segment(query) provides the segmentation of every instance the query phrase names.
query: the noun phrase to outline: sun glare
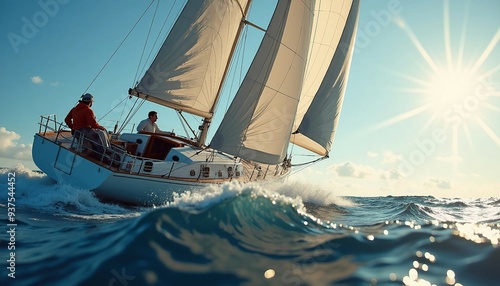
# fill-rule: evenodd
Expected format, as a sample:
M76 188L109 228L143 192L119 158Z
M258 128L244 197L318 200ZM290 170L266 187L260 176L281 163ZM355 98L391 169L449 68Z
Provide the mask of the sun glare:
M451 71L447 69L437 71L439 72L434 74L425 82L423 93L433 111L443 115L451 107L460 105L467 101L467 96L473 96L474 91L479 81L479 77L468 74L462 70L457 70Z
M468 65L464 64L466 18L463 22L461 40L458 47L451 44L450 17L448 0L444 4L443 26L444 30L443 47L446 57L441 60L434 58L424 46L408 24L401 18L396 18L395 23L406 33L428 68L427 76L403 74L402 77L413 83L415 87L408 87L401 91L416 95L424 100L421 104L405 112L378 124L375 128L383 128L421 114L426 114L427 121L421 128L420 133L429 130L431 126L438 127L449 135L451 145L449 149L450 153L446 155L450 162L459 163L461 160L459 143L467 143L472 146L473 138L472 131L479 131L484 133L496 144L500 147L500 135L491 127L492 123L487 121L486 112L496 111L500 113L500 109L490 102L494 97L498 97L498 92L490 80L492 76L500 71L500 63L486 71L483 70L486 62L500 40L500 29L498 29L489 42L484 48L481 54Z

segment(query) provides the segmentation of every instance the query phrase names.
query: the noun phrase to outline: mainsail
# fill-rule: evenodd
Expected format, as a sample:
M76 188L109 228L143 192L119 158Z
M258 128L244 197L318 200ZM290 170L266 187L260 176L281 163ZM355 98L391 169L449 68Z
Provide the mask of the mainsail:
M316 5L314 33L308 58L308 68L294 127L294 133L290 142L323 156L327 156L331 148L336 130L346 87L353 50L359 11L359 0L347 0L345 1L318 1Z
M136 88L140 97L146 97L148 101L207 118L211 118L215 101L231 56L231 52L237 40L240 25L245 18L250 0L206 0L204 1L188 1L152 64Z

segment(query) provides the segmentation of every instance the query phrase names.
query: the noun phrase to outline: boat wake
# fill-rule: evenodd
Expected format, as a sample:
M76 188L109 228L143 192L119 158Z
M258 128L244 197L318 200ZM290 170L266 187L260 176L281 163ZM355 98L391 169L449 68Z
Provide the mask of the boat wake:
M122 216L128 217L132 213L137 213L159 208L177 208L190 213L199 213L226 201L234 199L239 196L248 196L252 198L261 197L277 202L291 205L299 211L305 213L310 209L329 206L333 208L337 207L341 213L343 206L354 206L353 202L346 198L339 197L318 186L294 182L277 184L268 184L264 187L256 183L240 183L235 181L219 185L210 185L206 187L181 193L175 193L173 201L151 207L134 207L114 204L100 201L94 194L88 190L79 189L63 183L58 183L42 173L30 170L22 165L17 165L11 168L1 170L1 173L16 172L16 202L18 206L43 212L48 213L94 219L100 219L118 218ZM2 176L2 183L7 184L6 176ZM6 201L6 193L2 195L2 201Z
M93 193L87 190L79 189L66 184L56 182L41 172L30 170L22 165L17 165L11 168L1 170L0 174L5 174L9 172L14 173L16 178L15 199L17 209L23 209L36 211L41 213L93 219L103 219L118 218L122 216L129 217L132 209L117 205L104 203L99 200ZM2 193L0 197L3 202L7 201L7 193ZM1 183L7 185L7 176L1 176Z

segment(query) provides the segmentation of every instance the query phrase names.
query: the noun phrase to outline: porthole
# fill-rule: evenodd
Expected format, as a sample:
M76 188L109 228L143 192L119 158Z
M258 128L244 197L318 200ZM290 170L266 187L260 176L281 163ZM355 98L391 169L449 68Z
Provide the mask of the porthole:
M210 168L208 167L203 167L202 169L202 173L203 177L209 177L210 175Z
M153 169L153 162L147 161L149 162L145 162L143 169L144 172L151 172Z

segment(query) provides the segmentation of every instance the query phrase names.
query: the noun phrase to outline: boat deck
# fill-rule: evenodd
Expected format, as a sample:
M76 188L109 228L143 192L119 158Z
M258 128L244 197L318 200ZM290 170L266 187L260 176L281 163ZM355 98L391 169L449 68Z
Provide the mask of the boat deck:
M56 131L39 132L38 135L59 145L64 148L116 173L133 174L131 172L119 167L122 162L114 161L104 161L103 158L96 158L96 156L91 156L91 150L79 151L77 147L78 142L69 130L62 130ZM280 165L275 165L255 164L255 163L242 160L243 170L244 170L237 180L242 182L263 181L271 179L281 176L290 170L285 169ZM141 172L135 174L146 177L167 179L174 180L179 180L187 182L198 182L220 184L228 181L228 178L203 178L165 177L165 175L158 175ZM124 154L132 155L119 144L115 144L112 139L111 144L113 150L118 150ZM135 156L133 157L144 160L152 160L150 158ZM229 177L229 181L233 180Z
M55 142L64 147L68 149L70 149L73 141L73 136L70 131L66 130L62 130L58 132L40 132L37 134L51 141Z
M115 172L122 172L115 164L107 163L103 162L102 158L99 160L91 155L90 151L79 152L76 147L78 143L77 139L73 136L69 130L61 130L56 132L55 131L47 132L39 132L38 135L57 144L66 149L97 164L109 169Z

